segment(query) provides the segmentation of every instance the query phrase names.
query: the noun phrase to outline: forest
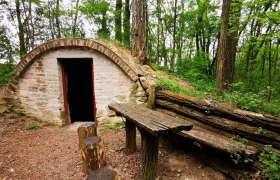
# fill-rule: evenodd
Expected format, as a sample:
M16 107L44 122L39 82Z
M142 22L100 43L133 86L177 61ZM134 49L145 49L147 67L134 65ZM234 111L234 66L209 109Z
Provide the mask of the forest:
M140 58L143 64L152 65L154 69L165 71L170 74L169 78L162 78L158 83L159 88L182 93L186 92L171 78L179 77L189 83L196 88L197 93L193 95L201 98L201 94L212 94L215 101L232 103L237 107L247 110L270 114L276 116L280 116L280 51L279 47L280 41L280 1L272 0L195 0L87 0L0 0L0 87L13 77L15 64L30 51L35 47L51 39L71 37L94 38L106 39L118 44L132 49L132 53ZM134 42L135 36L139 36L142 41ZM140 18L140 22L134 25L134 21ZM140 12L141 16L137 16L136 12Z

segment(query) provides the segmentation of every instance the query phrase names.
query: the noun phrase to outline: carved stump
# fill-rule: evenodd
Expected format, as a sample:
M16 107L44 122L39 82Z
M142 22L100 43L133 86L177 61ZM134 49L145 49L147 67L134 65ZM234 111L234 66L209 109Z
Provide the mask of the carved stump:
M97 169L91 172L86 178L86 180L118 180L118 176L116 172L114 170L107 168L100 168L102 169Z
M94 170L100 168L102 168L107 165L106 164L104 152L104 148L100 137L94 136L92 136L87 138L83 141L81 150L83 163L83 169L84 173L88 175L88 174Z
M78 130L79 146L80 150L82 145L83 140L87 138L88 137L93 136L97 136L97 130L95 126L95 123L93 122L89 122L91 123L86 123L81 125L78 129L77 132Z

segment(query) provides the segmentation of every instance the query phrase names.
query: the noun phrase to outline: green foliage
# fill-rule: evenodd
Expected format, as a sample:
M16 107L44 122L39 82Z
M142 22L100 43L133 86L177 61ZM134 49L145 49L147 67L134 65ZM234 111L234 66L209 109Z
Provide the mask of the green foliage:
M266 146L263 151L259 154L258 159L259 157L260 166L262 170L262 175L263 175L267 178L271 180L276 180L280 179L280 159L277 155L272 152L271 151L271 146Z
M125 124L123 123L110 123L112 124L108 124L106 127L110 129L116 130L125 128Z
M14 108L16 109L12 110L20 116L25 116L26 115L24 109L19 107L20 108Z
M93 18L94 22L99 26L99 29L97 31L97 36L98 38L109 39L110 37L110 31L109 24L112 20L112 17L109 16L109 12L113 12L113 10L111 10L109 5L111 5L105 0L97 1L91 0L87 0L80 8L81 12L85 14L89 19L92 18Z
M236 151L236 153L231 153L230 156L231 160L233 161L235 165L246 165L254 162L254 159L251 157L247 155L242 154L239 152L243 152L243 150L245 146L248 141L247 139L243 138L238 135L233 139L235 140L233 144L232 145Z
M6 84L9 80L13 78L15 74L15 65L13 64L6 63L4 64L0 64L0 87Z
M6 101L1 99L0 100L0 105L2 105L6 104Z
M34 123L30 124L29 123L26 127L26 130L31 130L39 128L39 125L38 125Z

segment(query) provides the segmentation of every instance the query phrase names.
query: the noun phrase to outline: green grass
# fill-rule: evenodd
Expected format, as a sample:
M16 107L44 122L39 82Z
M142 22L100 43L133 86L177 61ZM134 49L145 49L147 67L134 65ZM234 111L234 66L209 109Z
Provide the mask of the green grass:
M6 101L1 99L0 100L0 105L2 105L6 104Z
M39 125L38 125L34 123L30 124L29 123L26 127L26 130L31 130L39 128Z
M172 80L166 77L160 78L162 79L157 80L156 85L157 89L162 90L168 90L174 93L182 94L190 96L192 96L196 97L201 98L203 97L203 93L199 91L195 91L188 89L184 88L184 87L174 80Z
M112 124L108 124L106 127L109 129L111 129L116 130L125 128L125 124L123 123L110 123Z

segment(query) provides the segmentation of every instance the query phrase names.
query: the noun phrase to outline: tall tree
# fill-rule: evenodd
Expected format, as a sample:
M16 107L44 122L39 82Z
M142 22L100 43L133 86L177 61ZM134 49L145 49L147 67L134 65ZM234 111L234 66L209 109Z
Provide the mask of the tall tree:
M76 0L76 4L75 9L74 17L72 31L72 36L76 36L77 21L79 9L79 0Z
M60 38L61 38L60 22L59 20L60 10L60 2L59 4L60 0L56 0L56 5L55 14L56 24L57 36L55 37Z
M115 18L115 38L117 41L122 42L122 0L116 0Z
M146 18L145 0L133 0L132 11L132 54L140 59L140 63L143 64L150 64L150 61L148 57L147 38L147 23Z
M25 44L24 29L23 24L21 20L20 4L19 0L15 0L16 8L16 13L18 25L18 28L19 42L20 47L19 51L21 59L26 53L27 53Z
M238 27L241 6L239 0L223 0L222 12L221 17L222 22L221 27L220 40L218 52L217 70L216 75L216 90L219 92L230 91L232 90L232 86L234 75L234 69L236 54L237 41Z
M174 3L174 9L173 24L173 34L172 32L173 40L172 55L170 64L170 68L171 72L174 72L175 59L176 47L176 35L177 31L176 33L177 28L176 30L177 22L177 0L175 0Z
M126 46L130 46L130 36L131 32L129 31L131 31L130 18L130 2L129 0L125 0L124 14L123 23L123 31L124 29L123 38L123 42Z

